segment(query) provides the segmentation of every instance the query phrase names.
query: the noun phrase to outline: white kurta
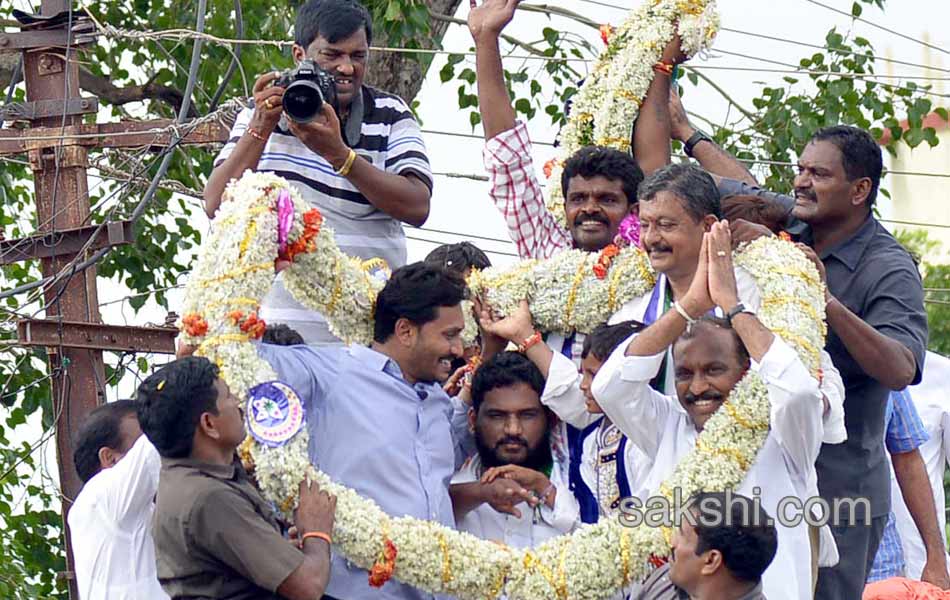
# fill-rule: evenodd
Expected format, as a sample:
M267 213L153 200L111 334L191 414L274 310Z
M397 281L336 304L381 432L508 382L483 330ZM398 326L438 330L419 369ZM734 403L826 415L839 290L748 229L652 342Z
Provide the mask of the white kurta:
M847 438L844 416L844 385L839 372L826 351L821 350L821 366L823 378L820 384L821 391L829 401L829 409L823 418L823 443L836 444L844 442ZM754 312L758 312L762 304L761 295L754 278L743 268L735 267L735 275L739 299L746 307ZM609 319L608 324L616 324L623 321L632 320L643 322L652 298L651 293L629 301ZM665 304L667 289L667 280L664 274L660 274L656 283L659 293L658 309L655 318L661 317L663 313L662 308ZM674 388L674 371L671 367L666 369L665 390L672 392ZM672 366L672 348L667 351L668 364ZM717 316L723 316L721 310L716 308Z
M817 491L814 463L821 445L823 407L818 383L810 374L793 349L777 337L760 363L753 362L751 368L760 375L768 387L771 406L771 430L753 465L735 492L752 498L754 488L759 487L763 507L776 522L779 543L776 556L763 578L765 594L770 600L798 600L811 597L811 552L806 523L790 528L777 523L777 509L782 498L795 495L804 502ZM604 411L653 462L638 495L643 500L657 493L661 483L671 475L676 465L694 448L698 435L696 428L677 398L661 394L650 388L649 382L657 373L664 356L630 357L624 355L626 342L614 352L595 378L593 392ZM822 530L822 546L834 548L830 531L826 525Z
M579 522L579 509L575 498L569 489L567 477L562 471L558 463L554 460L550 480L557 490L553 509L543 504L535 511L525 501L516 506L521 513L521 518L497 511L488 504L482 504L468 513L457 523L458 529L472 534L482 539L499 542L514 548L533 548L551 538L572 532ZM475 482L479 479L482 471L480 458L476 453L453 477L451 483L455 484Z
M950 359L928 351L921 383L908 389L925 429L930 436L929 440L919 448L933 492L940 531L945 531L946 521L944 482L944 472L950 461ZM892 505L905 556L907 577L916 579L920 578L926 559L926 554L922 540L915 524L904 502L892 468Z
M68 514L79 593L81 600L168 600L157 579L155 552L150 528L161 465L159 455L145 435L141 435L129 452L112 467L99 472L85 484Z

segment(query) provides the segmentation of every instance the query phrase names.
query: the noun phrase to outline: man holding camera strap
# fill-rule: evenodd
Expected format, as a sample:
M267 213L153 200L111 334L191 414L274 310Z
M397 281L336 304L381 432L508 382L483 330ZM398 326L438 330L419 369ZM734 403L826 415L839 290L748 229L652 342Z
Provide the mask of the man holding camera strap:
M326 224L334 229L338 244L345 253L367 259L382 257L393 270L407 263L406 242L401 222L420 227L428 218L433 180L420 129L407 104L397 96L363 85L372 30L371 15L357 0L308 0L297 12L293 55L298 68L287 73L273 72L262 75L255 81L253 106L238 114L229 140L216 159L204 193L208 216L216 214L226 184L249 169L272 172L295 184L304 199L322 212ZM301 333L308 344L338 343L322 317L297 303L283 286L280 275L261 305L261 317L270 323L285 323ZM288 104L285 85L311 79L318 87L332 79L332 89L310 105ZM323 79L314 75L314 70L324 72Z

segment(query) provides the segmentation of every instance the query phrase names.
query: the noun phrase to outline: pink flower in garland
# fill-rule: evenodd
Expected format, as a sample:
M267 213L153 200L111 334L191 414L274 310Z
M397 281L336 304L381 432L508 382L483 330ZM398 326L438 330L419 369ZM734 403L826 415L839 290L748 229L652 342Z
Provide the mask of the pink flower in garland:
M617 235L614 240L614 243L621 247L633 246L638 247L640 244L640 224L637 214L630 213L620 224Z

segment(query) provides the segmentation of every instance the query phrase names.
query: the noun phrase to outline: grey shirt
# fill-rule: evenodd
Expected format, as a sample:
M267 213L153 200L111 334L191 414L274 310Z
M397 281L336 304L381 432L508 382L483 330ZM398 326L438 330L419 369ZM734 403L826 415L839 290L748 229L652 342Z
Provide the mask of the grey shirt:
M844 305L879 332L901 343L913 353L917 367L913 384L920 382L928 336L927 317L923 303L923 289L920 275L910 255L872 215L851 238L822 253L820 257L826 269L829 291ZM826 499L864 497L870 501L872 517L887 515L890 509L890 482L886 456L883 444L885 410L890 390L863 371L834 332L829 329L825 347L842 377L845 387L845 423L849 439L841 444L824 444L816 464L820 494ZM791 197L769 193L736 181L723 179L720 185L721 195L752 194L767 197L785 206L789 216L787 225L806 244L813 244L810 227L790 215L795 201ZM850 509L846 504L839 507L839 516L846 516ZM863 505L858 505L856 519L864 519Z
M643 582L639 592L634 600L689 600L689 595L683 590L673 584L669 576L670 564L666 563L652 572ZM761 582L735 600L766 600Z

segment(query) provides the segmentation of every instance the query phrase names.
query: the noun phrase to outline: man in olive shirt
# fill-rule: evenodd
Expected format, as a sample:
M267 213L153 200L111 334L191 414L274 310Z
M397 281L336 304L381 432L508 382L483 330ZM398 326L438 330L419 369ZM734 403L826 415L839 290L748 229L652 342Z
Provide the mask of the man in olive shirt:
M163 458L153 523L158 578L165 591L173 598L253 599L284 598L291 600L320 598L329 580L329 535L333 526L336 499L307 482L301 483L296 525L303 543L302 550L282 537L273 510L254 488L240 464L234 460L235 450L245 436L241 404L218 375L218 368L205 358L189 357L171 362L144 381L138 391L138 417L143 431Z
M690 499L692 522L685 518L674 531L670 562L653 571L643 582L634 600L765 600L762 583L762 575L774 559L778 545L777 532L768 514L749 498L736 494L717 492L700 492Z

